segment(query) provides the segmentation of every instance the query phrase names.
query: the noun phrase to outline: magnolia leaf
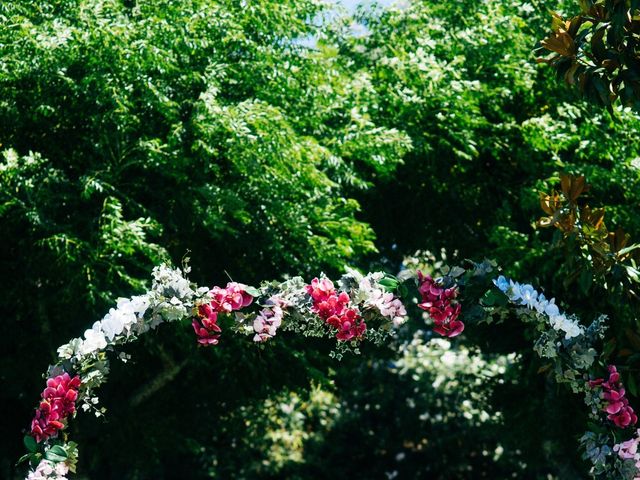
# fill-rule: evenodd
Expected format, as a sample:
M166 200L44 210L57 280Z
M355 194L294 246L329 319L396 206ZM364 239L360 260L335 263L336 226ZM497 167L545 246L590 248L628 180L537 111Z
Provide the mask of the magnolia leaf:
M580 274L578 281L578 284L585 295L588 294L590 289L593 282L593 277L590 271L584 268Z
M537 371L538 374L544 373L548 371L553 365L552 363L547 363L539 368Z
M626 271L629 278L633 281L640 283L640 271L637 269L633 267L629 266L625 266Z
M640 249L640 244L634 244L630 246L625 248L620 249L617 253L619 256L628 254L629 253L635 250Z
M614 350L616 345L616 341L614 337L604 344L602 355L601 355L603 359L608 359Z
M624 331L626 337L634 348L637 350L640 350L640 336L636 332L629 328L626 328Z
M541 45L548 50L555 52L564 57L574 57L577 50L573 39L569 33L563 30L559 30L545 39L541 41Z

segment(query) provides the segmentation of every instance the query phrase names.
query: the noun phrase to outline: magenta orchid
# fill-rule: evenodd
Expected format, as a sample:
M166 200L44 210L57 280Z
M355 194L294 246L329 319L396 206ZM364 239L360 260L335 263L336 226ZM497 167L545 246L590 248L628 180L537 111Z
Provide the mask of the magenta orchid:
M464 323L458 319L461 312L461 305L456 300L458 293L458 287L454 286L446 289L429 275L425 275L418 271L419 291L421 295L421 301L417 306L426 311L435 324L433 330L440 335L448 337L454 337L460 334L464 329Z
M620 379L620 375L614 365L608 365L609 378L605 381L603 377L588 382L591 388L602 388L601 398L607 403L603 409L607 414L607 418L617 426L623 428L636 424L638 419L626 396L626 392Z
M37 442L41 442L57 435L58 431L64 428L64 423L67 417L75 413L75 402L78 396L78 388L81 384L81 380L79 376L71 377L67 372L51 378L46 381L46 387L41 395L42 399L33 419L31 426L31 433Z

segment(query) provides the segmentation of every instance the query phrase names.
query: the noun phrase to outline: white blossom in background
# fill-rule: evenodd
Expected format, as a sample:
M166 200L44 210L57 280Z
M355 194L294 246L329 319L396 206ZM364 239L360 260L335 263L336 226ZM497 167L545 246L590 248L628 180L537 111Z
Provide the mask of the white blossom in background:
M539 293L529 284L522 285L501 275L492 281L509 299L512 303L522 305L548 317L549 322L553 329L565 332L565 339L570 339L584 334L584 329L576 319L571 318L560 312L558 307L555 303L555 299L547 300L543 294Z

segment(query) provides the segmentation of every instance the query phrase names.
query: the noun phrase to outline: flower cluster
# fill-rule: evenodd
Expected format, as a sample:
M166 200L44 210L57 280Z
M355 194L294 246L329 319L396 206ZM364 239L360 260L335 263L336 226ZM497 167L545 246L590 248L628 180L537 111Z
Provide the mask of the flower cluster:
M47 379L47 386L42 393L42 399L33 419L31 426L31 434L38 443L49 438L49 437L56 436L58 431L64 428L64 419L75 412L75 402L78 396L78 387L80 386L81 380L79 376L71 378L68 373Z
M234 282L231 282L227 284L226 288L217 287L213 287L210 292L211 298L211 305L214 310L218 312L224 312L229 313L236 310L239 310L250 305L254 299L246 290L248 286Z
M149 298L146 294L129 299L123 298L118 299L116 308L111 308L101 321L95 322L91 329L86 330L84 336L85 338L79 348L79 353L83 355L87 355L105 348L108 342L113 341L116 336L124 333L128 333L132 326L136 324L143 316L149 305Z
M201 345L205 346L212 345L216 345L220 336L221 329L217 322L217 318L218 312L213 309L210 304L203 304L198 307L198 319L194 318L192 321L192 326L197 337L197 342Z
M276 331L281 325L287 303L280 297L274 295L267 300L265 307L258 314L253 323L253 328L255 332L253 339L256 342L264 342L276 335Z
M556 330L565 332L565 339L570 339L583 334L585 329L575 320L560 312L558 307L555 303L555 299L547 300L543 294L536 291L532 285L527 284L523 285L508 279L501 275L492 281L509 299L513 303L521 305L526 307L548 317L550 325Z
M283 282L264 282L259 290L232 282L224 288L197 288L186 279L187 265L181 270L162 265L154 269L152 289L143 295L118 300L117 304L81 338L76 338L58 349L60 360L52 369L32 424L31 433L35 440L45 443L25 457L38 466L26 478L34 480L52 479L63 480L72 463L58 462L53 452L42 461L42 450L70 447L73 443L52 446L48 439L56 436L65 425L67 417L75 413L79 387L82 381L81 399L89 411L98 401L92 392L105 382L109 371L109 361L105 351L135 340L138 336L163 323L190 319L200 345L216 345L220 336L219 315L238 311L248 306L258 297L267 298L254 315L235 314L236 324L231 329L253 335L253 341L260 343L271 339L281 329L319 338L334 334L338 341L330 356L340 359L347 351L358 352L360 344L352 341L361 339L366 332L367 340L380 345L394 333L391 325L399 326L406 319L406 308L392 292L404 295L406 275L396 278L381 272L362 274L351 269L341 277L339 287L325 277L315 278L309 285L299 276ZM578 338L570 342L567 356L556 377L562 381L566 365L579 384L577 391L589 391L587 404L605 411L609 420L619 427L625 428L637 422L637 418L627 399L615 367L610 367L608 379L593 380L587 388L582 375L592 364L598 353L591 344L602 337L601 319L597 320L586 330L574 318L560 313L554 299L548 300L530 285L520 285L501 276L494 283L518 309L519 316L536 318L564 333L566 339ZM435 279L418 271L420 306L435 322L435 332L448 337L459 335L466 327L460 319L461 309L458 286L452 281L465 271L451 268L443 279ZM613 466L604 465L599 457L594 461L594 468L614 469L618 475L610 478L630 478L640 467L638 448L640 438L615 445L618 456ZM549 328L541 336L543 349L535 348L544 357L548 347L555 350L559 334ZM610 456L612 443L603 435L595 435L593 442ZM70 368L82 376L71 378L68 373L57 374ZM288 321L282 322L286 311Z
M603 409L608 414L607 418L620 428L624 428L637 423L637 416L625 396L626 392L620 380L620 375L614 365L608 365L609 378L605 381L603 377L589 382L590 388L602 388L601 398L607 403Z
M624 460L633 460L635 463L636 470L638 474L634 478L634 480L640 480L640 452L638 452L638 447L640 443L640 428L636 433L635 437L624 442L614 445L613 451L617 453L620 458Z
M426 311L435 324L434 331L443 336L450 337L454 337L460 334L464 329L464 323L458 319L461 311L461 305L455 300L458 294L458 290L457 286L446 288L441 285L429 275L424 275L418 271L419 291L421 295L421 301L417 306Z
M29 472L29 473L25 480L66 480L69 469L65 462L54 463L44 459L42 459L34 471Z
M341 341L347 341L361 338L364 334L366 330L366 324L361 319L359 312L355 307L349 306L350 302L350 296L345 292L337 293L331 280L323 277L322 279L314 278L311 283L305 287L306 292L310 295L313 303L313 311L329 325L338 331L336 338Z
M378 310L382 316L389 318L396 327L399 326L405 322L407 313L402 301L393 294L378 287L375 282L384 276L380 271L362 278L358 285L359 295L364 297L364 307L372 307Z
M194 330L199 344L205 346L217 344L220 335L221 329L217 322L218 313L229 313L244 308L251 304L253 300L253 296L246 291L247 286L234 282L229 282L225 288L217 287L213 287L209 293L210 297L210 302L199 305L198 310L198 318L193 318L192 325Z

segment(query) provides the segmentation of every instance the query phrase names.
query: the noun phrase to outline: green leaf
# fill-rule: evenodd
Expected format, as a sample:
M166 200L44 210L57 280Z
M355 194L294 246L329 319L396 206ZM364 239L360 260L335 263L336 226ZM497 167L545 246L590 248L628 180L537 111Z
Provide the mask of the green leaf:
M386 277L382 279L378 282L378 283L386 289L387 291L391 292L395 290L398 287L399 283L397 279L390 277Z
M53 462L64 462L67 458L67 453L64 448L59 445L55 445L45 452L45 458Z
M593 278L592 274L589 270L585 269L580 274L578 282L581 290L585 295L588 294L592 284Z
M630 266L626 266L625 268L628 276L632 281L640 283L640 271L637 269Z
M494 289L490 289L482 296L481 301L482 304L488 306L503 306L507 304L508 300L506 296L501 292Z
M28 451L32 453L36 451L37 449L37 443L35 439L31 436L27 435L23 438L23 442Z
M24 455L20 457L16 464L16 466L30 459L32 455L31 453L27 453L29 454L24 454Z
M246 292L250 295L254 297L259 297L261 294L260 290L256 288L251 286L247 286L245 289Z
M626 386L631 394L634 396L638 396L638 391L637 384L635 378L633 374L629 374L626 381Z

